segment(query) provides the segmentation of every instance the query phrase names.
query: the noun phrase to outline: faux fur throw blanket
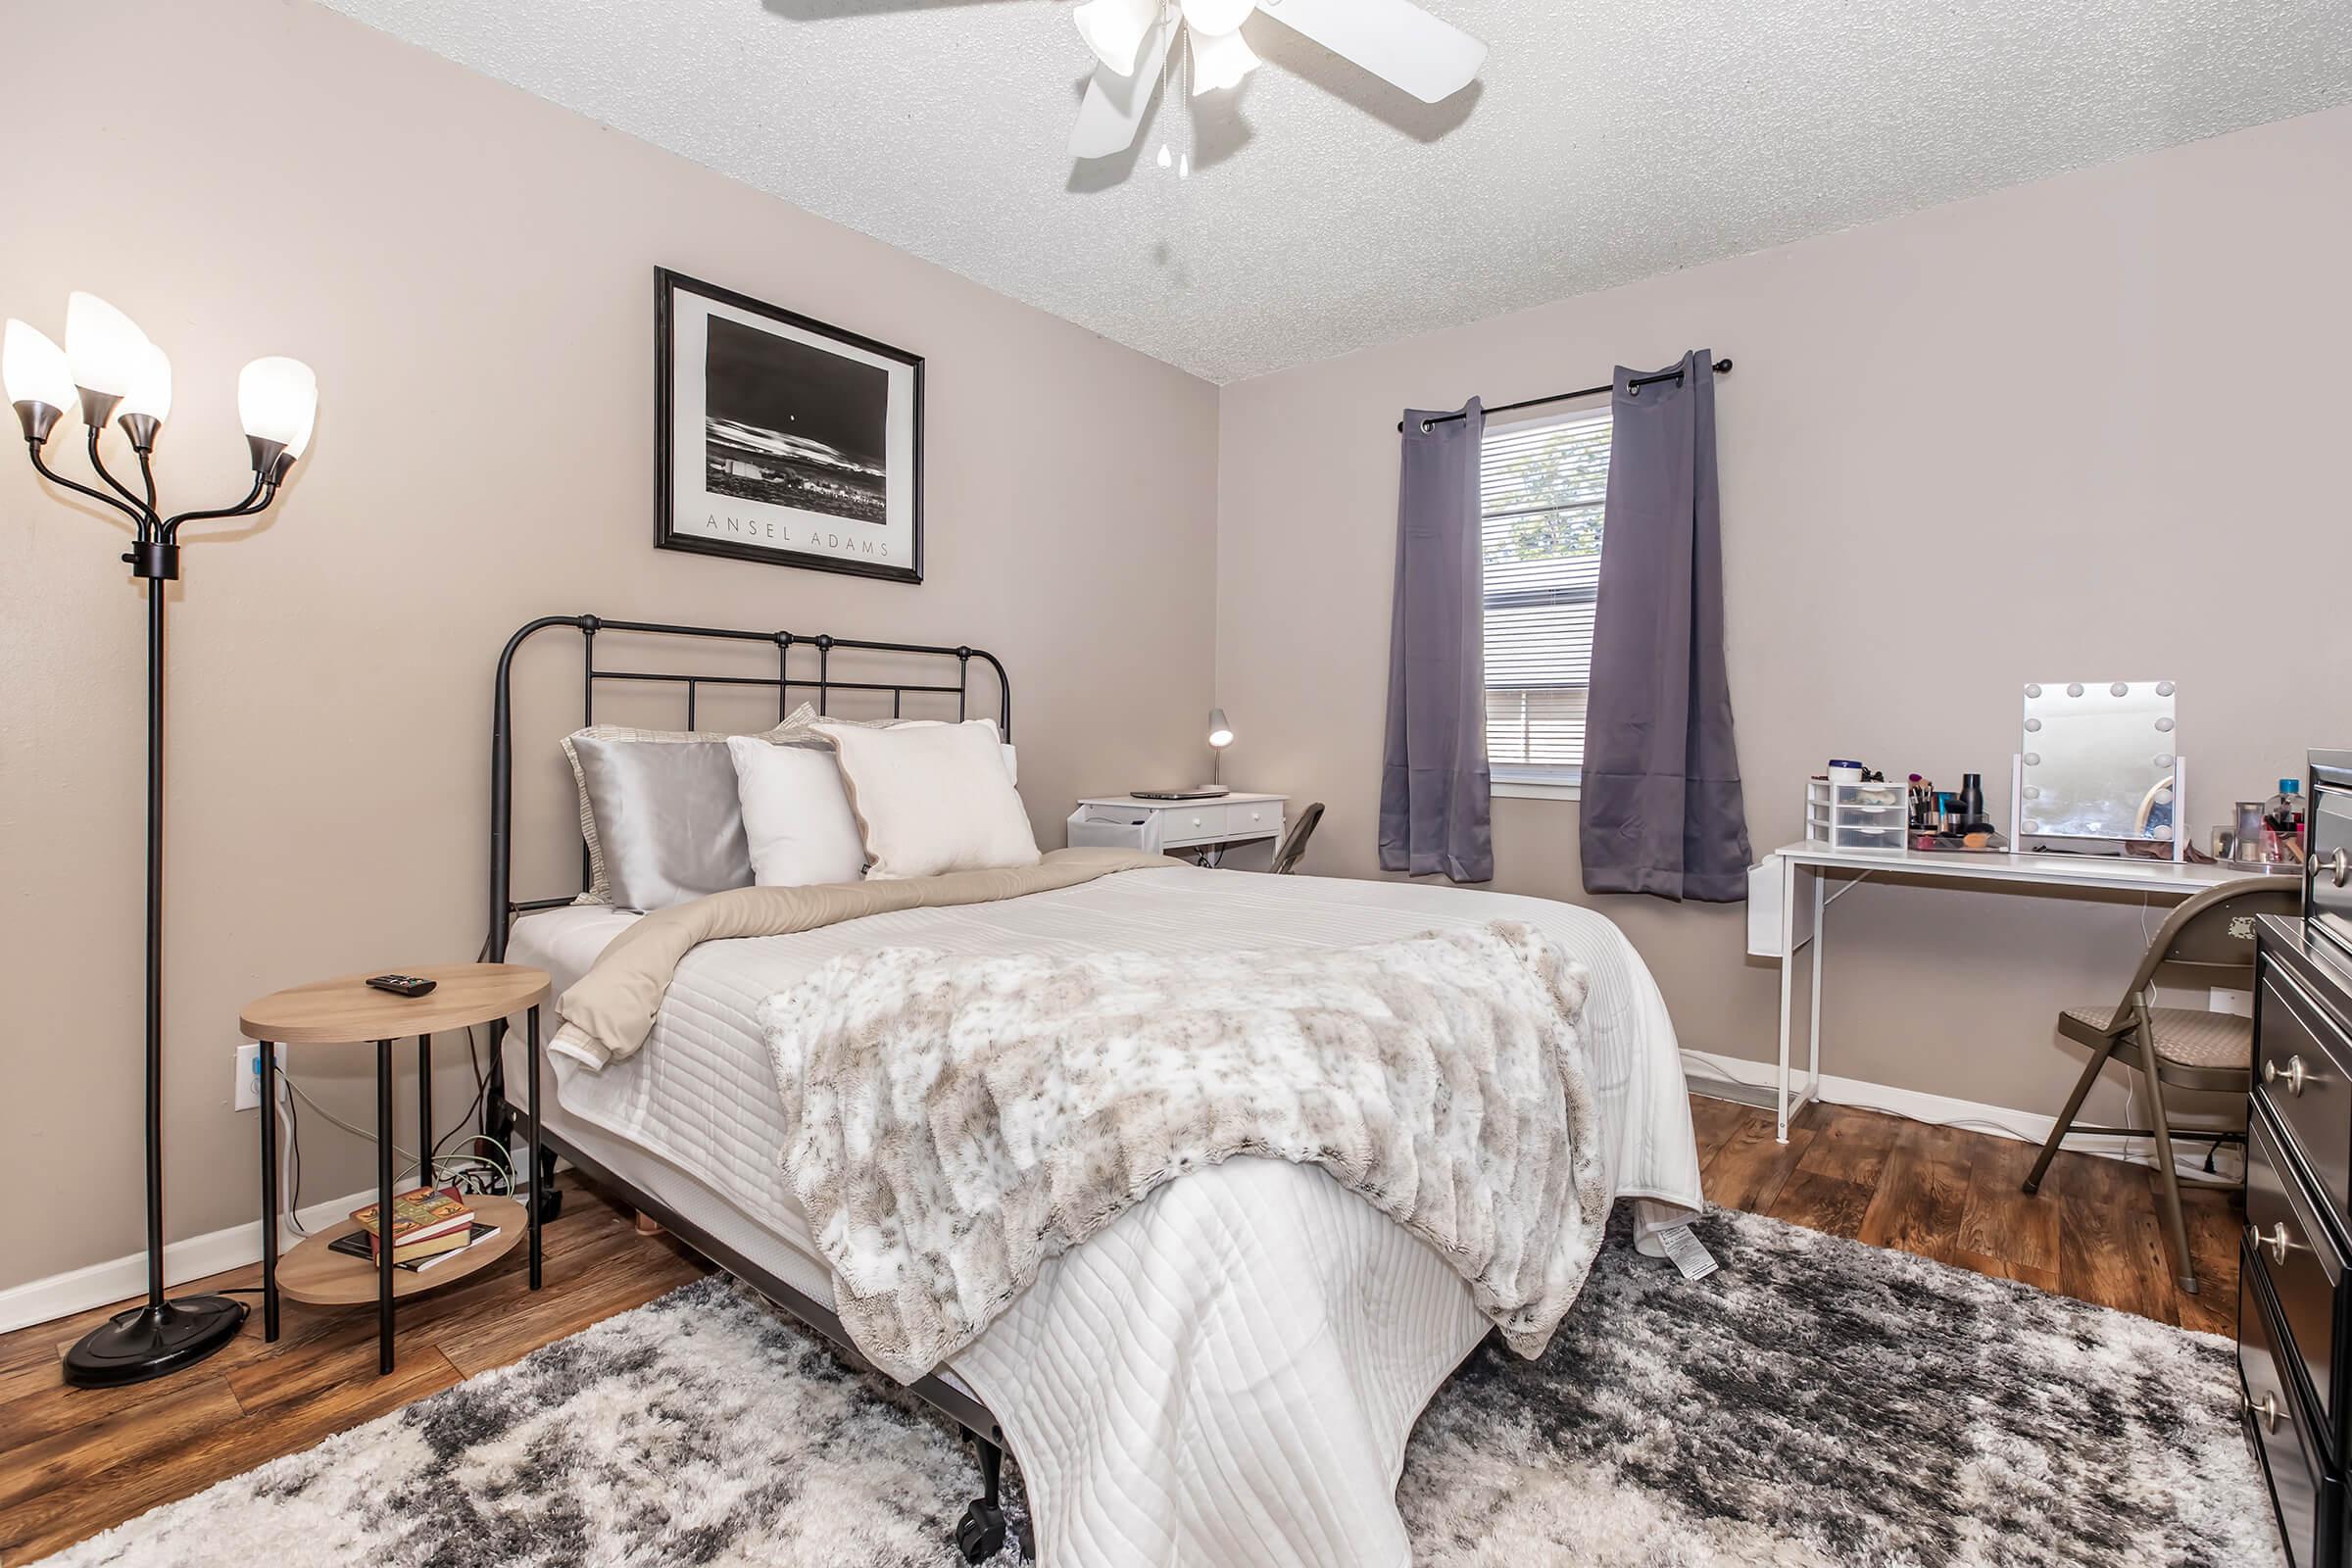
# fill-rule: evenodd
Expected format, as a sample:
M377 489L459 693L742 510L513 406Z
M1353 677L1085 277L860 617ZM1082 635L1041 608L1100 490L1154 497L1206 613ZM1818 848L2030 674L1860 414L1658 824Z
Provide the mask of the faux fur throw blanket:
M862 1352L892 1376L910 1383L970 1343L1031 1284L1043 1262L1091 1238L1164 1182L1240 1154L1316 1165L1436 1249L1470 1285L1475 1302L1522 1356L1538 1356L1580 1290L1603 1235L1606 1193L1581 1036L1587 973L1533 927L1501 922L1363 947L1165 956L1120 952L1076 958L950 956L921 948L839 957L760 1009L792 1137L780 1158L835 1275L837 1311Z

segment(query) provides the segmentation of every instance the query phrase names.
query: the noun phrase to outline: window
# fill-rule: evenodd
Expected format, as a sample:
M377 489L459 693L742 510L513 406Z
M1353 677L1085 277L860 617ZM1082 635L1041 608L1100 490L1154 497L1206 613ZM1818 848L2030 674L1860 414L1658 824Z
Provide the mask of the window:
M1611 419L1606 409L1488 431L1482 449L1482 526L1487 740L1491 773L1497 782L1572 787L1580 781L1610 449Z

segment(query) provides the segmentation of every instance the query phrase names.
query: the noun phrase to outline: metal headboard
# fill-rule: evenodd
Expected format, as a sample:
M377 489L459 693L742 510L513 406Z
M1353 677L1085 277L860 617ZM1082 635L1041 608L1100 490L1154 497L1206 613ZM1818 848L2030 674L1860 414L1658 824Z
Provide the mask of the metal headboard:
M511 896L514 736L512 675L516 652L533 636L557 626L574 629L582 636L581 726L594 724L597 689L602 682L684 687L686 728L695 729L702 687L775 689L779 721L790 711L794 693L814 693L818 710L825 713L836 691L891 695L893 717L902 715L906 697L916 694L956 698L957 719L969 716L973 661L983 662L996 673L1000 731L1010 741L1010 687L1001 661L985 651L966 646L929 646L776 631L739 630L619 620L584 615L543 616L524 625L507 642L498 662L495 685L491 799L488 956L493 962L505 959L510 922L516 913L569 904L569 897L516 903ZM777 649L775 675L702 674L662 667L604 667L598 663L598 637L615 633L658 638L767 644ZM830 667L837 650L955 661L955 680L836 679ZM813 674L808 668L809 651L814 655ZM804 651L796 673L795 651Z
M709 628L572 615L541 617L522 626L507 643L497 664L492 751L489 958L504 961L512 917L520 912L569 904L570 898L517 903L511 898L514 738L512 679L516 653L531 637L555 627L572 628L582 635L581 723L594 724L597 691L603 682L684 688L686 728L696 728L701 687L773 688L779 720L791 711L794 693L813 693L819 712L828 711L834 692L889 693L893 716L902 716L906 696L955 697L957 718L970 716L973 662L982 662L995 672L1000 732L1010 741L1010 690L1002 662L984 650L765 631ZM561 1153L597 1181L831 1340L856 1362L859 1353L836 1314L727 1246L691 1218L598 1167L590 1153L542 1129L543 1161L529 1179L533 1189L552 1180L555 1158ZM658 664L621 667L599 664L599 638L615 632L644 638L772 645L777 652L774 675L701 674ZM1004 1435L982 1401L933 1373L911 1385L911 1391L957 1423L982 1453L984 1503L994 1508ZM489 1024L490 1046L480 1103L482 1132L500 1147L511 1147L514 1123L529 1109L508 1102L505 1078L504 1018ZM838 651L954 662L954 681L834 678L831 660ZM968 1529L983 1503L975 1503L959 1529Z

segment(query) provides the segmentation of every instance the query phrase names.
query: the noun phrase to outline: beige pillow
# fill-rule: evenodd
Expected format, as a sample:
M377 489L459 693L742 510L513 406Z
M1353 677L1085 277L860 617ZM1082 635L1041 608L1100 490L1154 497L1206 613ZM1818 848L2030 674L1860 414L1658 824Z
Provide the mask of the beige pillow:
M715 745L723 753L727 732L679 732L601 725L574 732L560 743L574 775L578 800L579 825L588 853L590 886L574 903L603 905L612 902L611 879L593 807L590 781L575 742L583 740L655 744L691 744ZM773 729L756 738L775 744L810 739L808 726L818 717L813 707L804 701Z
M915 725L879 729L822 720L809 727L834 745L842 777L864 839L870 880L909 879L965 870L1035 865L1041 858L1024 807L1006 773L996 723L984 719L956 724Z

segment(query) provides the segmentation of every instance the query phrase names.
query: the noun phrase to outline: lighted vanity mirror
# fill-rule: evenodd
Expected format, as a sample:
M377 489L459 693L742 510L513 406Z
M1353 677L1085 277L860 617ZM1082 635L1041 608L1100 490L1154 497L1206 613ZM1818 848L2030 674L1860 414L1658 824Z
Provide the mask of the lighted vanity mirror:
M2179 775L2174 683L2170 681L2029 683L2024 689L2023 762L2019 827L2023 836L2172 843L2179 818Z

